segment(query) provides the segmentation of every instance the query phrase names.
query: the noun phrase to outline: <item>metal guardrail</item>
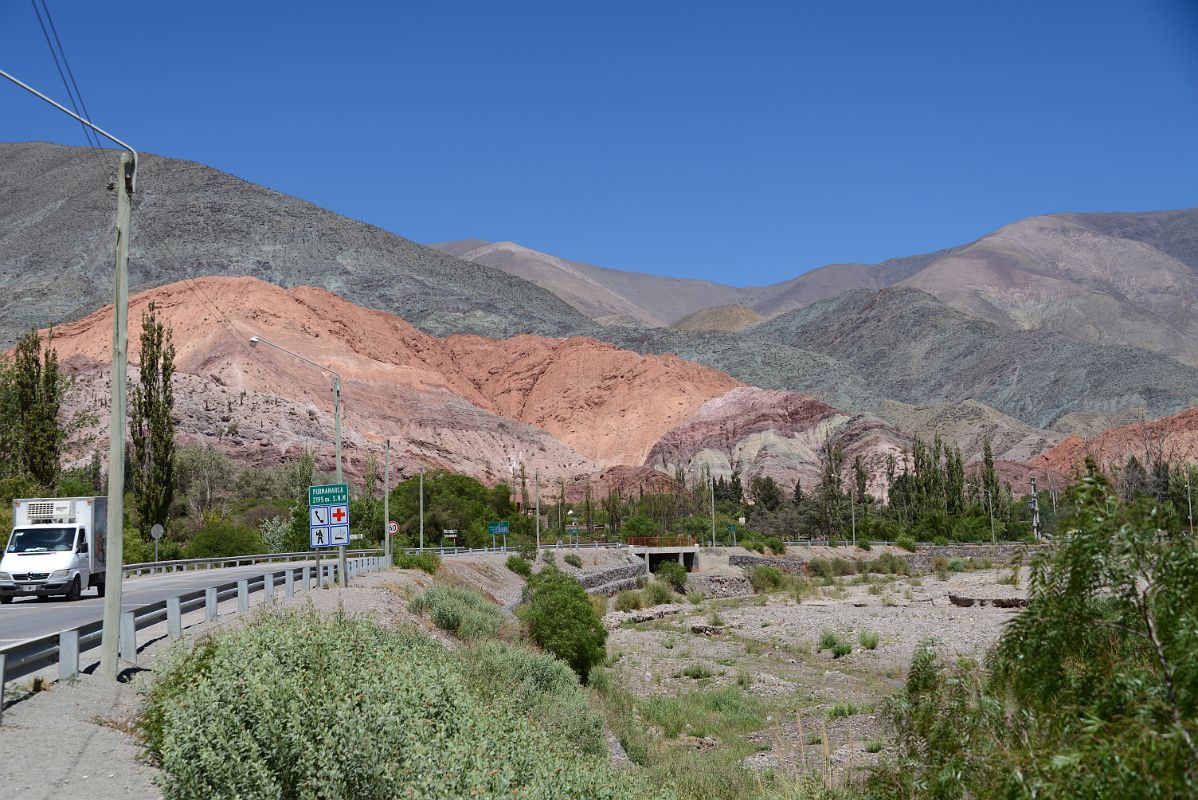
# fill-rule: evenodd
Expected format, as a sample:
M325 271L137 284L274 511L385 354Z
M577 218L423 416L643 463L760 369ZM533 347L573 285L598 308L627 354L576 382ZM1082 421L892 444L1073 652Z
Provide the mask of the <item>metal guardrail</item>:
M284 562L315 559L316 551L300 551L298 552L259 554L225 557L205 558L133 563L124 565L123 572L125 577L200 569L212 569L255 565L261 563ZM347 551L347 557L353 558L383 554L383 548L371 548Z
M137 652L137 632L163 622L167 622L167 634L172 640L182 637L183 615L204 609L206 622L217 619L219 603L237 598L239 612L248 610L251 595L262 591L265 602L272 600L276 587L283 586L284 597L291 598L297 590L308 590L317 583L314 567L306 565L302 567L291 567L187 592L122 613L120 621L119 655L122 660L136 664ZM101 645L102 620L0 648L0 715L3 711L5 683L57 666L59 680L69 680L79 675L81 654ZM388 565L382 555L350 558L347 565L350 577L380 570ZM322 564L320 585L329 585L337 580L338 563Z

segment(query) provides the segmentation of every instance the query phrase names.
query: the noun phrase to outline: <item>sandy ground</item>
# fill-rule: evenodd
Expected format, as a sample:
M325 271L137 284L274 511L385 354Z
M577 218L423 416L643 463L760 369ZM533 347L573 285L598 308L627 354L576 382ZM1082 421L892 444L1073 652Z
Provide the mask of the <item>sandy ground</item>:
M882 701L901 686L915 648L923 641L933 641L941 657L980 659L1001 633L1003 625L1019 611L986 606L958 607L949 601L948 594L982 597L1024 596L1022 590L996 582L1010 571L991 570L953 574L945 582L933 575L854 585L850 581L798 602L788 594L709 601L696 606L677 606L679 613L639 624L618 624L610 631L607 647L625 684L639 696L727 686L740 680L771 709L768 728L752 737L763 750L745 761L756 768L815 768L823 765L823 738L826 730L832 767L848 768L876 758L865 751L868 742L886 738L877 712ZM850 655L834 659L830 651L819 649L819 639L826 630L853 644ZM698 664L712 673L710 678L696 680L680 674L685 667ZM829 712L836 704L851 704L855 707L847 717L832 719ZM858 638L864 631L879 635L876 649L865 649ZM694 633L692 626L714 624L718 633Z

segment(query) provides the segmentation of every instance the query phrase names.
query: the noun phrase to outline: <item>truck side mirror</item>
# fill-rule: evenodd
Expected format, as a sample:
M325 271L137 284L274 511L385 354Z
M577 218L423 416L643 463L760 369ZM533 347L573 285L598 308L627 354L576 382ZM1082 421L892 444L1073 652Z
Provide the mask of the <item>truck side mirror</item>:
M83 553L87 553L89 549L86 540L80 542L77 552L82 554Z

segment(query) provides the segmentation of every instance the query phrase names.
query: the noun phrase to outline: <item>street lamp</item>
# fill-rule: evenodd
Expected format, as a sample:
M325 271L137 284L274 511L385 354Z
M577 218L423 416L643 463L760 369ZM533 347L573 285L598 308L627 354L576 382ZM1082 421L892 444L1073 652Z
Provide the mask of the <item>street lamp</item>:
M122 606L125 446L127 424L128 258L132 205L140 156L133 147L1 69L0 76L54 107L127 151L121 154L119 170L115 184L117 199L114 283L111 398L109 436L107 526L109 532L104 583L104 601L102 621L100 673L115 680L119 673L119 629Z
M341 378L338 373L320 364L259 336L255 335L248 339L252 347L261 344L268 345L305 363L331 375L333 379L334 411L335 419L335 441L336 479L338 483L343 483L342 457L341 417ZM349 588L349 579L346 548L343 544L337 547L339 552L339 571L343 587ZM317 569L318 583L320 582L319 549L317 549Z

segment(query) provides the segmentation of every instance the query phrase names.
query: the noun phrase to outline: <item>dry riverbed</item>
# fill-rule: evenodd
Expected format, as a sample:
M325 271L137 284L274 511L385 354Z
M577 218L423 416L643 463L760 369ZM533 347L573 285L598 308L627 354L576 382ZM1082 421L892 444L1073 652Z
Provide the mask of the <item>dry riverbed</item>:
M798 602L792 592L731 598L678 607L678 612L640 623L609 614L612 627L607 644L612 671L629 691L640 698L707 691L738 685L758 698L765 712L766 727L746 736L756 751L742 759L745 766L791 773L829 769L842 778L875 759L888 743L879 712L884 699L900 688L915 649L924 641L933 641L941 657L981 659L1019 609L997 607L991 602L961 608L948 598L1023 599L1024 591L1001 581L1010 577L1010 569L950 573L945 581L934 575L849 577L828 586L816 586ZM721 747L720 733L705 732L690 743L698 750ZM852 649L836 658L823 640L833 636Z

